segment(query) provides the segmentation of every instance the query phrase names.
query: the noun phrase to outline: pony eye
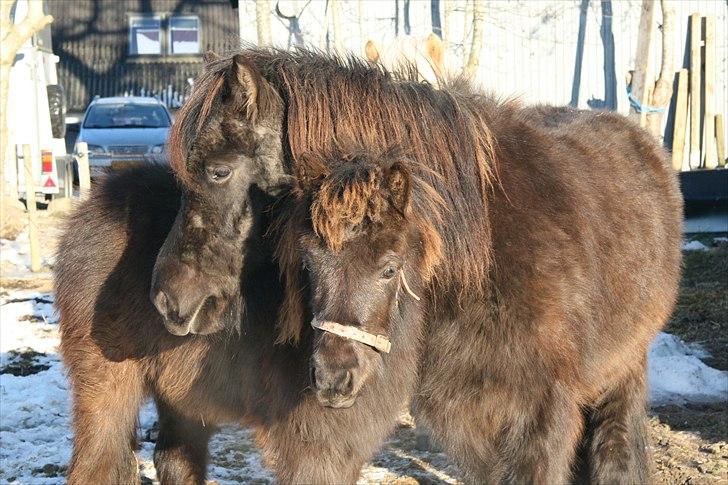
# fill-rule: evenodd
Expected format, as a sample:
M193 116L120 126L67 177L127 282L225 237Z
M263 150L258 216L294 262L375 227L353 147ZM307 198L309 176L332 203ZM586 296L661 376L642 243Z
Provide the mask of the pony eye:
M229 177L232 172L231 168L227 166L213 166L207 168L207 172L210 179L216 182L221 182L225 180Z
M389 280L395 276L397 272L397 270L394 266L390 266L386 268L382 274L381 278Z

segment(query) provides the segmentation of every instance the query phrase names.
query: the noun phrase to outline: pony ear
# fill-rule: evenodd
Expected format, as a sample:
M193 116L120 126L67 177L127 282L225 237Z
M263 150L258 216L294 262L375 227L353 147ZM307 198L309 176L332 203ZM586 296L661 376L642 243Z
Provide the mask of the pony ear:
M374 41L370 39L366 43L364 49L365 55L368 61L372 63L377 63L380 57L379 50L376 45Z
M412 182L410 173L401 162L395 162L386 173L385 186L389 194L390 203L403 215L407 213L410 205L411 189Z
M275 90L241 54L234 56L230 72L227 81L232 95L236 101L239 108L244 111L250 123L257 123L269 117L282 115L282 102L279 95Z

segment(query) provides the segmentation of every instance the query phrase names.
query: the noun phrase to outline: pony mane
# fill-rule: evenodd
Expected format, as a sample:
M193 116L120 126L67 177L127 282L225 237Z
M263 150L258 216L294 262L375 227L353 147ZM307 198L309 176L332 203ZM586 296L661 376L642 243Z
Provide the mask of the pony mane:
M441 210L430 214L422 212L422 217L430 217L440 236L444 258L435 276L435 283L450 294L483 293L490 264L491 242L487 202L495 181L495 141L489 126L496 121L486 117L491 112L497 112L498 102L481 94L474 93L466 80L458 77L439 90L427 83L417 81L417 73L410 68L402 72L390 72L354 57L344 59L305 49L291 52L268 49L252 49L243 54L279 92L286 106L286 132L291 168L299 183L306 183L320 172L321 160L339 160L338 156L353 146L375 154L396 146L411 164L413 178L424 182L412 189L415 197L436 197L444 201L445 223L436 222Z
M217 59L206 64L205 69L196 79L190 95L176 115L167 143L170 160L170 166L181 184L188 189L193 189L195 185L188 162L188 157L193 145L217 111L213 109L219 101L225 86L225 77L232 65L234 59L230 56L225 58Z
M291 52L268 48L250 48L238 53L277 91L284 104L284 147L286 169L296 176L298 185L304 185L321 174L321 164L330 163L352 147L362 147L368 152L379 153L390 147L399 147L413 168L412 179L424 182L413 187L413 211L425 197L432 200L422 207L436 206L435 199L443 201L443 211L421 212L416 216L427 219L441 242L442 259L431 281L438 290L432 293L459 296L484 293L490 266L491 230L487 217L489 196L497 181L495 173L496 143L491 128L508 109L496 100L474 91L464 78L455 78L438 90L426 82L417 82L417 72L410 66L399 72L390 72L354 57L339 58L304 48ZM228 58L213 62L198 81L193 94L179 114L170 140L172 147L172 166L180 180L186 180L185 156L195 135L215 113L225 71L232 61ZM276 253L284 273L286 264L297 265L295 241L280 239ZM287 312L285 308L281 320L281 340L296 340L300 329L288 328L294 323L285 323ZM286 281L287 292L302 295L302 286ZM295 193L304 189L296 187L291 195L300 202Z

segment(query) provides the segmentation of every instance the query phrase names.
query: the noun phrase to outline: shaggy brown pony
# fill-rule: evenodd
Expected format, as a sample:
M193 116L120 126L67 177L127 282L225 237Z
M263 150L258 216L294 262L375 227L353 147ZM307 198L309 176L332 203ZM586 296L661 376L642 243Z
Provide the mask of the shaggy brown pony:
M60 313L61 350L73 389L74 449L67 477L70 484L138 482L134 451L136 415L144 398L153 397L161 420L154 458L161 483L204 483L209 438L218 423L239 422L256 425L263 452L278 478L285 483L354 483L364 462L376 451L392 428L405 399L415 387L418 335L403 334L387 365L369 380L373 390L360 396L357 407L334 410L322 408L309 386L312 330L297 332L297 343L273 343L278 337L275 326L284 292L272 254L272 242L263 237L278 210L271 206L292 165L284 115L292 102L288 92L264 79L251 60L261 53L256 51L224 59L212 59L196 85L196 90L176 119L170 142L173 167L181 188L166 169L151 167L113 175L96 187L93 197L75 211L59 247L56 271L57 305ZM302 58L313 72L327 65L324 57ZM295 60L279 52L280 59L295 67Z
M212 62L197 85L196 94L176 120L171 141L172 167L182 186L182 204L173 225L178 191L168 178L141 173L113 177L76 215L59 251L57 287L62 330L62 350L73 385L75 438L70 483L134 481L132 446L135 417L144 395L153 395L160 413L160 434L154 458L163 483L204 480L207 444L214 423L242 420L257 425L265 456L282 482L350 483L393 426L399 407L415 390L419 370L418 412L470 476L491 481L566 480L575 445L584 437L588 468L596 482L637 480L643 470L644 349L671 309L679 267L680 202L675 181L658 147L642 131L615 115L526 110L479 95L461 84L439 91L354 61L343 63L315 53L254 50ZM326 261L337 266L349 251L351 222L378 215L403 227L371 250L389 248L397 256L388 263L405 268L406 279L393 276L364 314L349 313L349 302L366 302L373 288L347 272L346 300L307 284ZM323 336L308 325L325 300L329 318L348 324L386 322L393 351L382 358L357 344ZM340 165L371 181L359 200L377 199L377 210L363 210L360 203L336 205L335 190L320 204L320 236L305 223L314 201L312 187L324 187ZM272 243L263 237L273 219L283 282L271 265ZM296 187L270 209L286 173L296 175ZM320 245L319 257L295 235L307 235ZM342 230L339 247L316 239ZM338 209L351 211L353 219L329 223ZM582 433L582 406L588 417L589 434ZM407 283L420 302L402 292Z
M436 439L474 481L484 483L565 483L575 476L593 483L645 483L650 480L645 415L645 369L647 347L672 310L679 275L681 230L681 201L675 178L661 148L647 134L618 115L502 105L491 109L487 127L498 144L490 163L500 174L492 190L482 193L464 192L452 205L481 197L489 210L481 214L490 230L483 233L433 209L427 185L405 183L393 197L391 167L396 166L396 180L410 180L423 172L420 166L384 156L375 162L341 161L322 167L323 181L302 188L301 204L310 206L309 212L289 219L287 240L297 241L298 249L308 270L309 298L315 321L332 321L374 334L424 333L425 344L415 404L417 418L427 423ZM366 391L368 372L389 359L363 343L318 331L312 361L314 382L322 404L353 403L358 393ZM448 240L487 238L481 259L488 271L482 282L454 282L449 274L474 264L448 255ZM398 297L407 281L422 298L424 321L405 320ZM296 261L288 261L288 278L301 281ZM443 258L427 248L439 248L438 236L443 237Z
M681 199L675 176L661 147L644 131L617 114L544 107L523 108L514 102L499 103L458 86L438 93L400 83L348 81L335 73L318 82L305 77L309 105L329 107L311 114L304 108L288 115L292 154L330 154L329 158L299 157L297 198L299 207L284 224L278 253L287 282L284 334L295 341L297 329L309 327L297 308L310 304L315 324L333 322L375 334L425 333L416 402L416 413L473 481L490 483L564 483L575 477L597 483L644 483L650 481L645 420L645 372L647 347L672 312L679 278L682 212ZM316 331L311 375L320 402L327 406L350 405L373 384L366 382L372 371L387 364L389 358L366 344L331 333ZM335 156L342 139L375 152L391 143L402 148L401 158ZM408 320L399 311L416 314L400 296L409 285L422 297L423 322ZM351 89L360 94L343 102L330 102ZM304 123L303 111L318 123ZM292 92L305 86L288 81Z
M299 345L276 344L275 320L284 292L269 240L263 236L271 222L267 210L274 201L261 191L253 191L251 199L253 217L243 255L244 262L239 278L239 313L226 322L226 328L213 334L177 336L168 331L149 297L154 263L180 209L180 190L170 172L162 167L143 167L112 175L96 187L92 197L77 209L59 248L56 280L57 302L61 317L61 350L73 388L74 450L67 477L69 484L138 484L138 467L133 453L136 441L135 426L139 408L145 397L153 397L159 414L159 432L153 458L161 484L205 483L208 440L222 422L254 426L265 460L281 483L354 484L365 461L375 453L393 428L406 396L414 391L420 335L406 331L390 337L396 346L386 364L367 380L371 387L359 396L357 405L344 409L323 408L310 388L311 330L303 331ZM408 316L414 322L422 319L417 313Z

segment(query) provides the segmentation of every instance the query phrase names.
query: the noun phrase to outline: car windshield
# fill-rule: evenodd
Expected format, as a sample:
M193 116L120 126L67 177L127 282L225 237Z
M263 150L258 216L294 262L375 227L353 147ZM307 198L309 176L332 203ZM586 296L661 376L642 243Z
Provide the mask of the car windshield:
M84 124L84 128L161 128L170 126L170 120L165 109L158 105L149 105L125 103L117 104L98 104L91 107L86 117Z

